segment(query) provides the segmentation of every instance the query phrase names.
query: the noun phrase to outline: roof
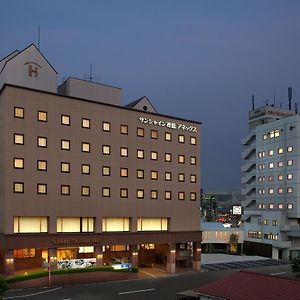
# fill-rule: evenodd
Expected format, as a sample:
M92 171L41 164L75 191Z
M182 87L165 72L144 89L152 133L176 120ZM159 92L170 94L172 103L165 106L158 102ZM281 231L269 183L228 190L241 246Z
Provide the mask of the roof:
M216 222L202 222L200 223L201 227L201 230L224 230L225 228L223 224L224 223Z
M227 277L208 284L193 291L199 295L203 295L215 297L222 299L239 300L264 300L279 299L300 300L300 280L272 276L270 275L261 274L245 271L240 271Z

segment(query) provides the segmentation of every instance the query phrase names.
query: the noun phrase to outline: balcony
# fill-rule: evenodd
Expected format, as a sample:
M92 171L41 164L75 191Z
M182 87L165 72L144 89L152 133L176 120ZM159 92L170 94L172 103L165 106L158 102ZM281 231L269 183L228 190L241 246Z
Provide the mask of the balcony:
M253 209L247 210L249 209L244 209L244 215L247 216L260 216L262 215L262 211L260 210Z
M272 245L277 248L288 248L292 247L292 242L290 241L286 241L274 240L273 242L272 240Z
M244 145L248 145L254 138L255 140L255 132L253 129L253 131L249 133L246 137L241 140L243 146Z
M287 233L288 236L295 237L300 237L300 225L291 225L290 227L290 231L288 232Z
M241 166L241 171L243 172L247 172L251 167L255 166L256 162L254 159L253 161L251 161Z
M291 226L290 225L282 224L281 224L279 228L280 231L286 232L291 230Z
M256 199L252 197L247 197L249 198L244 198L241 203L241 204L244 208L247 207L253 203L251 202L255 202L256 200Z
M249 184L244 188L241 190L241 194L244 195L251 195L249 194L255 193L256 188L256 184L255 182L250 184Z
M255 155L255 149L256 149L254 145L249 147L248 147L243 151L242 152L242 159L246 159L248 157L252 154L254 153Z
M241 182L243 184L245 184L249 182L255 178L256 174L255 168L254 170L251 171L251 172L244 174L246 175L242 177Z

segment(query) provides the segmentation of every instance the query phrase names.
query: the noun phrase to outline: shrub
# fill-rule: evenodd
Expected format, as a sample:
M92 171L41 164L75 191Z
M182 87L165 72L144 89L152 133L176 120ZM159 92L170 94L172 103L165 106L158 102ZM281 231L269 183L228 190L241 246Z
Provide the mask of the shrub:
M1 295L8 289L8 285L6 280L5 277L4 277L0 275L0 298L1 300Z
M292 271L295 273L297 273L297 276L300 276L300 258L298 257L293 259L292 258L291 265Z

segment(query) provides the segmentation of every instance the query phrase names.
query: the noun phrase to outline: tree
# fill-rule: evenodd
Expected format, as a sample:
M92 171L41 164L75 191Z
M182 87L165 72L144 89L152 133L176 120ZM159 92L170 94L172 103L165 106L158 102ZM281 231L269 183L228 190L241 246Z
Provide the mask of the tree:
M291 267L293 272L298 274L296 275L299 276L300 276L300 259L298 256L297 258L293 258L291 262Z
M2 299L2 297L1 297L4 292L8 289L8 287L5 277L4 277L0 275L0 299Z
M238 250L238 240L239 238L237 234L233 233L230 235L229 246L229 252L232 254L236 254Z

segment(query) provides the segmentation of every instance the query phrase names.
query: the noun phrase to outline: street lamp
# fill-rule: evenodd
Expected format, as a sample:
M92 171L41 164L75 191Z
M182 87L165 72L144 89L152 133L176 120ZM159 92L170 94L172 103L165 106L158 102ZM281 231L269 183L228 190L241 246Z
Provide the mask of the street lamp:
M57 259L57 257L51 257L49 258L48 271L48 285L50 288L51 284L51 269L52 263L56 261Z

